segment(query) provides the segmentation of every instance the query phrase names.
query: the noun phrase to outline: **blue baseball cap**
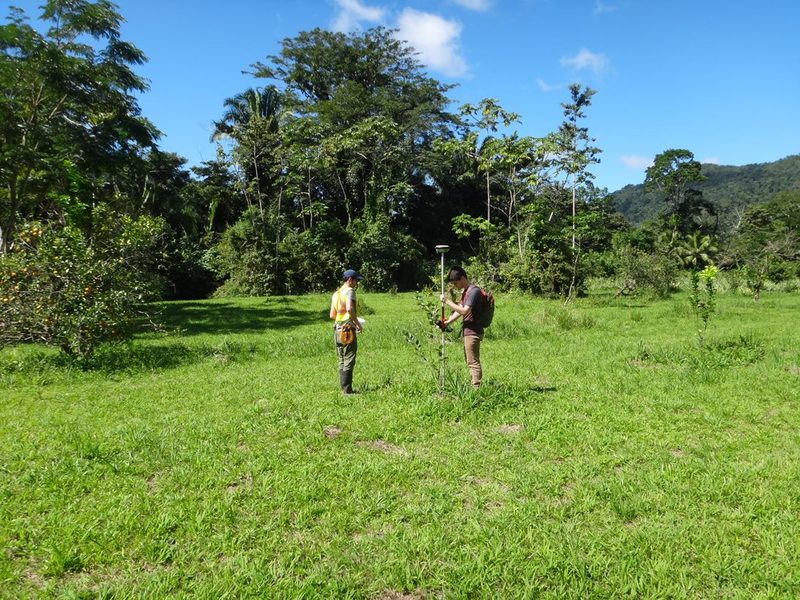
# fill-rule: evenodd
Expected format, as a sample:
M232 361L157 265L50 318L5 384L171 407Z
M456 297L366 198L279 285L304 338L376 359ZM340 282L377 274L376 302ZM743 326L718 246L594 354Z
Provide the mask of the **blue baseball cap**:
M343 272L343 280L346 280L352 277L359 281L364 279L364 277L362 276L356 271L352 269L349 269Z

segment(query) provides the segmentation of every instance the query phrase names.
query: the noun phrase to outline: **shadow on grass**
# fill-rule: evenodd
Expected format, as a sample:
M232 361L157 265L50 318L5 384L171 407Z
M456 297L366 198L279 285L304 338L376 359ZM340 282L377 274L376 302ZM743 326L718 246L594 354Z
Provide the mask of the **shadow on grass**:
M105 372L124 372L153 371L170 369L210 359L219 364L230 364L246 358L256 352L257 348L255 344L244 344L224 340L213 344L188 345L172 342L168 344L129 344L104 347L93 356L86 366L89 370Z
M357 386L361 392L365 393L378 391L381 390L390 389L393 387L393 383L391 375L389 375L377 381L369 382L365 382L364 384Z
M185 344L180 341L181 337L205 334L222 336L249 333L262 333L269 330L287 330L309 323L327 322L327 312L297 308L297 299L277 297L245 302L225 301L207 301L165 302L154 305L157 311L155 319L168 331L179 332L180 336L142 340L139 336L131 342L101 344L91 356L78 360L52 350L33 346L11 356L0 357L0 382L13 377L17 378L25 374L41 374L51 370L67 373L71 371L91 371L107 373L165 370L210 359L222 364L237 361L255 353L258 348L252 343L232 342L226 339L198 344Z
M557 391L558 388L551 386L544 386L538 385L540 386L529 386L528 390L534 393L544 393Z
M158 312L158 320L168 329L179 329L183 335L256 333L271 329L288 329L309 323L326 321L328 315L326 310L317 311L297 308L295 299L285 298L264 298L260 303L244 305L236 302L216 301L207 301L166 302L156 305Z
M165 370L208 360L218 364L229 364L246 359L257 351L256 344L243 344L224 340L213 344L188 345L173 341L166 344L145 344L129 343L107 344L102 345L89 357L83 360L76 360L62 353L42 350L34 350L15 360L0 361L0 382L7 378L58 371L62 373L79 372L95 372L108 374L119 373L130 373Z
M468 388L461 395L467 399L471 399L473 408L489 411L504 408L515 408L521 405L539 401L542 394L558 391L556 387L540 385L516 384L500 381L488 380L478 389Z

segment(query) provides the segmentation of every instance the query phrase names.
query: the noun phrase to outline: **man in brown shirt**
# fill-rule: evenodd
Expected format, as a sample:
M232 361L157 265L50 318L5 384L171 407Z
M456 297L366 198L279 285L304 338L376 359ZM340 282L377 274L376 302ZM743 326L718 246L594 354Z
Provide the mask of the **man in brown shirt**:
M443 294L440 298L454 311L441 325L442 329L463 316L462 329L464 341L465 359L471 375L471 381L474 388L480 387L482 378L482 368L480 360L480 346L484 333L484 328L474 319L473 308L478 313L484 308L482 304L484 300L479 287L470 283L464 269L457 265L449 271L448 280L458 289L463 291L460 303L455 303Z

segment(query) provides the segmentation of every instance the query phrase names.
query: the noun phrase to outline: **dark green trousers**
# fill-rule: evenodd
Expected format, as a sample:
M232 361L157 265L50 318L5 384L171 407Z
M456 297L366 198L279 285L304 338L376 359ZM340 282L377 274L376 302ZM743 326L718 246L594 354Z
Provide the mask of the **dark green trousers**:
M338 332L335 328L334 334L336 350L338 358L340 385L344 393L353 393L352 384L354 367L355 369L357 350L357 337L350 345L344 345L339 342Z

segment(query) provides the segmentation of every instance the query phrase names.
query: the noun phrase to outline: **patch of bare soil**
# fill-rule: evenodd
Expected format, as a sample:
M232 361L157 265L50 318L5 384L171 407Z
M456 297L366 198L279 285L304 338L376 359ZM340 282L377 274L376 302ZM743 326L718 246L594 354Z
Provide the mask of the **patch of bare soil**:
M426 596L421 590L416 590L412 592L403 592L391 590L383 591L375 600L425 600Z
M334 438L342 433L342 429L336 426L330 425L332 426L326 426L323 431L325 436L329 438Z
M481 509L489 511L494 511L503 509L509 499L511 492L510 487L502 482L490 477L479 477L468 475L461 478L465 483L469 484L472 489L478 492L476 498L473 498L471 493L467 493L463 501L465 509L471 510L476 508L475 499L479 500Z
M232 483L227 486L226 491L229 493L235 493L242 489L251 489L253 484L253 479L251 473L247 473L238 480Z
M499 432L505 434L510 434L517 433L521 432L524 428L524 426L520 424L505 424L499 427Z
M577 483L573 482L566 482L561 488L561 495L552 499L552 501L555 506L563 506L568 504L573 501L574 491L577 487Z
M31 567L26 570L24 574L26 579L34 586L39 589L43 589L46 585L46 581L44 577L33 568Z
M92 571L88 571L77 573L70 573L65 575L62 579L63 582L82 589L86 593L90 593L95 597L101 597L99 594L103 586L120 579L123 575L122 569L116 568L106 568L102 567Z
M361 541L367 539L383 539L394 530L394 526L389 523L384 523L380 529L354 533L352 537L354 541Z

